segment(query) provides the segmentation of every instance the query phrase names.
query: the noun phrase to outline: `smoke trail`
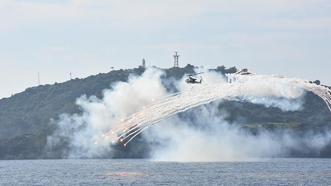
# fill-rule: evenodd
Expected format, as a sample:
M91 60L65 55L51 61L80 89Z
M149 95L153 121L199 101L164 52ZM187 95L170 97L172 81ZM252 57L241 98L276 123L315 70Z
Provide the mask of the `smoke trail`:
M233 83L224 83L224 81L206 83L202 85L191 87L158 102L152 104L131 116L117 127L109 132L106 137L116 141L123 142L125 146L142 132L154 124L166 118L168 118L180 112L183 112L192 108L218 100L231 100L246 101L256 103L262 103L268 106L272 105L283 109L292 110L299 109L297 104L293 109L290 104L283 106L282 102L269 99L271 98L282 99L297 100L302 96L305 90L312 91L323 99L331 111L331 96L328 88L303 81L299 79L289 78L274 76L262 76L256 75L248 76L238 75L230 75Z
M232 100L247 101L264 104L267 106L274 106L282 108L280 109L293 110L298 109L298 105L295 105L295 108L289 107L291 105L283 106L282 102L277 102L273 99L279 99L298 100L304 93L303 87L299 86L297 80L289 79L278 79L273 77L263 76L256 76L253 78L246 78L245 81L239 79L237 82L230 84L220 80L218 81L206 83L202 85L186 87L180 93L167 97L167 98L148 106L131 116L112 130L107 136L113 140L126 140L125 145L145 129L154 124L177 113L185 111L198 106L218 100Z
M304 143L317 149L325 146L329 140L328 135L323 135L318 138L314 135L302 138L286 133L279 135L263 132L257 135L253 135L242 130L235 125L231 125L222 119L221 113L217 107L217 102L228 100L249 102L263 105L267 107L277 107L285 111L293 111L301 109L305 90L314 91L328 103L328 98L320 88L312 84L308 84L302 80L272 76L241 76L229 77L236 80L232 83L228 83L227 78L216 73L209 72L204 74L204 83L200 85L188 85L182 80L176 83L179 92L171 95L167 92L160 79L162 72L155 69L149 69L140 77L131 77L127 83L122 82L115 85L109 90L104 91L103 99L82 97L76 101L82 110L82 114L70 115L62 115L58 123L59 128L56 133L48 138L48 144L50 148L56 146L61 140L66 139L69 147L66 157L76 158L85 157L91 158L105 156L113 151L110 144L125 137L129 141L145 130L143 137L153 149L153 157L158 160L193 161L207 161L241 159L249 157L269 157L286 154L287 149L293 148L304 139L309 139ZM187 113L191 115L199 115L200 119L196 119L197 123L177 117L176 114L209 103L214 103L196 113ZM160 122L155 127L149 128L152 124ZM202 126L202 128L197 128L193 126Z
M114 126L133 113L142 109L144 105L148 105L156 100L161 99L167 95L166 90L161 83L160 77L163 72L153 69L148 69L141 77L131 76L128 82L120 82L114 85L111 90L105 90L103 94L103 99L99 99L93 96L89 98L83 96L77 99L77 104L82 111L82 114L77 114L71 115L65 114L61 115L59 121L55 121L59 128L53 135L48 137L48 148L53 149L64 140L69 144L69 152L63 155L64 157L75 158L86 157L84 158L102 157L111 151L110 144L112 141L103 137L105 133L113 128Z

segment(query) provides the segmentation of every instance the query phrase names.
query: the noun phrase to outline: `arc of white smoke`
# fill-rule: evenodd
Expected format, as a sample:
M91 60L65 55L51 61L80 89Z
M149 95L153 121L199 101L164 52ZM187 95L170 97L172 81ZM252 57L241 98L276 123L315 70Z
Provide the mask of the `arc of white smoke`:
M298 79L281 77L279 76L262 76L254 75L250 76L234 75L230 76L235 80L234 83L218 83L211 85L199 85L195 86L190 89L181 92L170 96L153 104L147 106L142 109L125 120L116 127L106 134L107 138L109 137L115 141L125 141L124 145L126 145L143 131L162 120L170 117L176 114L198 106L218 100L240 100L240 97L246 96L250 96L249 87L244 87L252 81L266 81L266 83L271 83L275 81L284 81L290 86L312 92L323 99L330 111L331 111L331 96L330 89L326 88L326 87L314 84ZM300 96L300 94L296 95L276 95L289 98L296 98Z
M197 106L202 104L203 103L199 102L196 103L191 100L203 100L204 104L212 101L215 99L198 99L193 96L192 97L192 93L188 93L189 95L182 93L183 94L178 94L175 96L170 97L164 101L160 103L156 103L147 107L141 112L139 112L135 114L123 123L127 123L129 130L126 131L126 134L123 134L118 137L123 137L124 135L128 134L133 131L135 131L138 127L142 127L144 120L141 123L141 116L143 120L145 116L146 111L148 113L158 113L163 112L164 117L161 118L157 117L156 118L149 121L149 124L157 122L179 112L182 112L186 110ZM182 99L186 97L192 98L194 99L186 100L188 104L178 105L178 100L184 100ZM174 109L168 106L170 105L174 105L176 109ZM117 131L124 129L121 127L117 129L114 130ZM171 108L168 110L164 110L164 108ZM198 95L198 97L202 97L204 96ZM153 114L152 116L149 118L153 118ZM175 104L177 101L177 105Z
M323 86L321 86L314 84L309 83L309 84L306 83L305 85L305 89L312 92L321 98L326 104L329 110L331 111L331 91L330 89Z

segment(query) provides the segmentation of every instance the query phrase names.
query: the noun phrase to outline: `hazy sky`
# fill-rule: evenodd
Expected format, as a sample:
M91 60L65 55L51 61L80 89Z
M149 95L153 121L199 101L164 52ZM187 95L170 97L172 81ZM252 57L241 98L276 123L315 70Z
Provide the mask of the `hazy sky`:
M148 64L163 67L171 67L173 62L172 55L175 50L180 52L180 65L184 67L188 63L213 67L218 65L246 67L257 73L272 74L279 74L300 77L311 80L320 79L325 83L331 85L331 0L326 0L0 0L0 98L22 91L26 88L37 84L37 73L40 72L42 84L58 82L62 82L69 79L69 71L76 77L84 77L101 72L108 72L113 65L116 69L136 67L141 63L141 59L145 58Z

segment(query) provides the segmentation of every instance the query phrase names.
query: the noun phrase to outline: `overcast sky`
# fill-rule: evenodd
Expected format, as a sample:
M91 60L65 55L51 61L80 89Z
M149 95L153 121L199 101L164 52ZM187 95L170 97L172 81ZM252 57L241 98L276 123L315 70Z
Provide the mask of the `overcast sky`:
M173 61L172 56L174 51L180 51L180 66L184 66L188 63L199 66L203 65L213 67L220 65L248 68L253 72L267 74L278 74L299 77L311 80L319 79L326 84L331 85L331 0L326 0L0 0L0 98L9 96L37 84L37 75L39 71L42 84L67 81L71 71L74 77L84 77L102 72L108 72L113 65L116 69L137 67L141 62L142 58L146 58L147 64L163 67L171 67Z

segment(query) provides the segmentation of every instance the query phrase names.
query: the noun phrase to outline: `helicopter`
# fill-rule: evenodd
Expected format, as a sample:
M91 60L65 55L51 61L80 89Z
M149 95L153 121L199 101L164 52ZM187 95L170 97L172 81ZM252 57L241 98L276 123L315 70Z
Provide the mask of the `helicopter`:
M239 71L234 74L243 75L253 75L253 73L249 72L248 69L243 69Z
M185 81L186 83L191 84L201 84L202 82L202 78L200 75L200 79L199 81L197 77L195 77L199 74L203 74L201 73L194 73L196 74L191 74L187 75L188 77Z

